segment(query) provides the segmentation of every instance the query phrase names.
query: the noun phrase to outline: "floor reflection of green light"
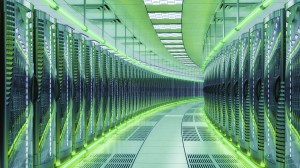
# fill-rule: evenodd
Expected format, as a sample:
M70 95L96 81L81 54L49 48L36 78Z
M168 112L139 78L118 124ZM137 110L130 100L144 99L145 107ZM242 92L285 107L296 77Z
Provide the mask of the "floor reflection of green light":
M119 133L125 131L131 126L136 124L145 118L152 115L156 113L173 107L179 105L186 103L203 100L202 96L201 98L194 98L181 100L170 103L167 103L163 105L156 107L153 108L137 115L115 127L115 128L110 130L102 135L101 138L96 139L94 142L87 146L81 151L77 153L74 153L74 154L71 159L70 159L58 167L71 167L80 161L92 151L96 148L96 146L100 145L105 142L109 141L110 138L117 133Z
M205 120L207 121L208 125L216 134L222 142L224 144L224 148L228 148L233 152L242 160L239 161L241 161L249 167L254 168L265 167L265 164L263 163L259 165L258 165L250 159L250 154L247 156L239 150L238 146L236 146L230 141L224 136L226 135L221 134L219 130L215 128L215 127L211 122L205 113ZM202 108L201 110L203 110Z

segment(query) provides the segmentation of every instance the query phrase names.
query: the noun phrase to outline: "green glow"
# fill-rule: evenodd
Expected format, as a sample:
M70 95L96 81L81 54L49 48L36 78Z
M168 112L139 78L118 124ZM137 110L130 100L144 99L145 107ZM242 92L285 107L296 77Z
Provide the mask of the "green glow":
M127 58L135 65L143 69L145 69L154 73L162 75L167 77L179 79L189 81L199 82L203 82L203 80L200 80L195 78L183 76L181 76L165 72L163 72L151 66L145 64L139 61L134 58L127 55L127 54L120 51L114 46L111 44L105 41L100 35L100 33L96 33L88 29L89 28L76 18L72 17L74 16L72 15L67 12L61 7L53 0L44 0L49 6L58 12L67 19L79 27L89 35L96 40L106 46L110 49L121 55L121 57Z
M206 58L202 66L202 71L206 71L205 70L206 67L213 58L214 57L216 52L220 50L222 48L219 46L223 46L226 42L227 43L229 39L245 26L252 20L260 13L265 9L270 6L273 0L264 0L261 4L256 7L250 14L237 25L234 29L230 31L228 35L214 47L213 52L212 50Z
M21 128L13 142L8 152L8 154L9 158L10 158L14 150L15 146L23 133L26 129L27 124L28 124L32 114L30 112L30 114L27 119L26 121ZM27 106L25 111L29 110L28 109L28 108Z
M95 149L96 146L109 140L112 136L118 132L120 132L129 127L132 125L136 124L145 118L153 114L154 113L159 112L168 108L174 107L174 106L190 102L198 101L204 98L191 98L189 99L180 100L173 102L169 103L159 106L153 107L153 108L141 113L122 123L118 126L111 130L107 133L103 134L101 138L97 139L92 143L90 145L84 146L85 148L81 151L80 152L75 154L71 159L62 164L57 162L55 166L60 167L66 168L72 166L79 161L84 157L88 155L91 151Z
M205 114L205 119L207 122L210 128L213 129L216 134L223 143L224 144L232 150L238 157L242 159L242 161L250 167L253 168L265 167L264 164L262 164L258 165L253 162L249 157L250 157L250 153L247 153L248 156L246 156L239 150L239 146L236 147L234 144L225 137L227 135L222 135L215 127L211 122L208 117L206 113Z
M57 3L52 0L42 0L45 2L52 8L55 9L59 8L58 7Z

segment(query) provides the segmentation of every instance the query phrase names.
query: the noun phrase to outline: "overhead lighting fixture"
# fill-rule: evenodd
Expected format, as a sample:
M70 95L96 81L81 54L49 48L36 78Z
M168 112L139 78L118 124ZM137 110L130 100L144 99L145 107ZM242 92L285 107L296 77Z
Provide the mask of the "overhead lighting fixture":
M186 56L187 58L187 54L185 53L171 53L171 55L176 56Z
M157 25L153 25L154 29L159 30L171 29L174 30L181 29L181 24L155 24Z
M185 52L185 49L170 49L167 51L172 52Z
M187 53L185 52L171 52L172 55L187 55Z
M153 13L148 13L151 20L152 19L181 19L181 17L182 13L180 12L157 12Z
M181 40L161 40L162 43L167 44L174 44L183 43L183 41Z
M182 33L158 33L158 37L182 37Z
M165 45L166 48L184 48L184 45Z
M188 58L188 56L172 56L175 58Z
M183 2L183 0L144 0L144 3L147 5L181 5Z

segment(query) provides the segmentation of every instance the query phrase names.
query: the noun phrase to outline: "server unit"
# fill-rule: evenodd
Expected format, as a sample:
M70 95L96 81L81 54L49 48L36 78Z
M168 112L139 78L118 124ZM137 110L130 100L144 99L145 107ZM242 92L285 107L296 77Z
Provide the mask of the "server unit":
M35 18L34 23L34 60L35 68L34 68L36 80L36 86L35 88L36 96L34 112L33 139L34 144L33 148L34 152L34 166L51 167L54 163L55 158L56 120L56 101L58 97L58 82L56 64L56 23L55 19L51 17L46 13L41 11L35 10L34 14Z
M254 159L258 162L264 162L264 96L263 91L264 85L263 81L264 67L264 27L263 23L259 23L250 29L250 72L249 76L250 90L250 151Z
M107 111L108 93L108 86L107 71L106 64L107 58L106 60L107 55L107 51L103 49L102 48L101 57L101 76L102 80L101 89L102 90L101 97L101 107L100 107L102 112L103 120L102 122L103 128L104 133L107 129L108 131L109 123L109 117Z
M232 133L231 122L231 109L232 111L231 103L232 99L231 98L231 48L232 48L230 43L229 45L225 47L224 54L225 58L224 63L225 72L224 70L225 75L224 80L225 78L225 84L224 88L225 94L224 92L225 100L225 131L227 136L230 137L231 137Z
M300 78L299 74L300 70L300 66L299 62L300 56L299 44L300 28L300 2L296 2L290 1L286 6L287 10L286 14L287 18L287 23L286 52L286 58L285 81L285 103L286 127L285 131L286 135L285 141L286 141L285 149L286 163L286 167L295 167L300 164L300 110L299 106L300 102L299 95L300 97Z
M104 92L103 88L102 87L103 83L102 78L102 64L101 60L102 54L102 49L99 44L96 44L94 50L95 52L94 57L95 55L94 61L95 59L95 116L94 120L95 126L95 135L98 136L102 135L103 131L103 118L102 105L103 101L102 92Z
M95 81L95 43L92 41L85 41L85 86L86 84L85 91L85 101L86 99L85 106L85 123L86 143L90 142L94 139L95 135L95 92L96 94Z
M4 74L2 74L3 83L2 90L3 94L5 94L1 103L6 107L2 107L4 115L3 120L4 131L3 141L0 141L5 145L3 148L3 160L4 166L13 167L33 167L33 140L32 136L33 118L33 108L34 110L33 102L36 98L36 95L33 95L34 91L34 75L33 52L33 10L32 5L26 1L5 0L3 8L5 13L1 16L5 19L2 28L3 32L6 46L2 48L4 52L4 58L2 65Z
M73 86L72 61L73 51L73 31L71 27L61 24L57 24L56 49L57 49L56 54L57 54L56 61L58 81L57 89L58 89L57 105L56 112L56 163L59 164L63 160L71 155L72 143L72 112L73 102L72 98Z
M239 96L238 92L239 88L238 82L239 78L239 40L234 40L231 45L231 53L230 51L231 57L231 88L230 86L231 94L231 121L228 122L231 122L232 135L231 137L233 142L236 144L238 143L239 131Z
M85 90L86 87L85 82L85 60L86 62L85 55L85 37L81 34L74 34L74 41L73 62L73 85L74 89L73 100L73 107L72 136L73 151L76 151L82 148L85 142L85 102Z
M286 33L285 24L285 12L282 8L282 10L274 11L269 17L265 18L265 51L264 80L265 116L265 158L267 167L284 167L285 157L285 117L284 100L284 96L285 62L285 31Z
M240 138L240 145L241 149L245 152L249 152L250 134L250 114L249 103L250 99L249 92L249 69L250 64L249 43L249 32L245 32L247 33L242 34L240 38L239 63L240 61L239 74L239 96L240 104L239 102L240 108L239 120Z

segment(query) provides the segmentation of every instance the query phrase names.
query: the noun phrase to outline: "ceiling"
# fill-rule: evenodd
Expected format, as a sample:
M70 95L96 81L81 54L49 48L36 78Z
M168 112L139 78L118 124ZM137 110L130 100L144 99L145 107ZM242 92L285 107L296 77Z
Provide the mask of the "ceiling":
M205 60L205 58L213 48L223 37L223 25L225 20L225 34L235 27L237 20L237 0L225 0L224 6L221 0L103 0L86 0L86 5L84 5L84 0L55 0L55 2L77 17L83 20L85 15L86 21L86 25L102 36L105 40L121 51L141 62L161 70L170 72L177 75L192 77L196 79L202 79L203 75L200 68ZM242 19L250 13L253 9L262 0L240 0L240 19ZM33 0L36 4L40 4L40 1ZM223 20L223 8L224 7L225 16Z

